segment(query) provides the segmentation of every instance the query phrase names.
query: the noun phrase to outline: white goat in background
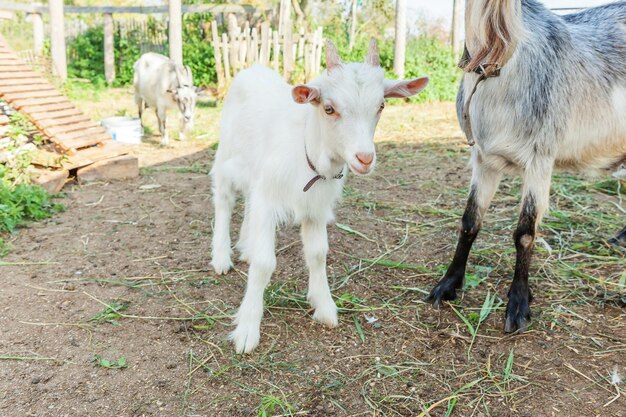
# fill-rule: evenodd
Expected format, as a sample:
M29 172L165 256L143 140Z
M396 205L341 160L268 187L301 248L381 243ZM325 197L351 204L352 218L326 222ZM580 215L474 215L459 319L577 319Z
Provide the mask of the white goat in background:
M176 65L170 58L156 53L146 53L139 58L134 65L134 86L135 102L138 107L139 118L142 119L144 106L154 108L158 120L161 137L161 145L169 145L169 137L166 127L166 114L169 109L178 108L181 114L180 125L180 140L185 140L186 135L193 127L194 110L198 89L193 86L192 72L189 66Z
M217 273L224 274L232 267L231 256L230 221L237 190L245 195L245 214L237 246L241 254L241 259L249 262L248 282L244 298L235 318L236 328L231 335L237 353L250 352L258 345L260 338L260 324L263 313L263 293L276 266L275 235L277 226L287 223L300 224L305 259L309 272L308 299L315 311L313 319L332 327L338 325L337 309L330 292L326 272L328 244L326 225L334 219L333 209L342 193L346 163L357 176L370 173L375 165L374 133L387 97L407 97L418 93L428 84L428 77L423 77L408 81L388 81L380 65L376 42L372 40L365 63L342 64L335 48L329 41L326 45L326 71L312 83L291 87L274 71L258 65L239 73L234 80L224 103L220 129L220 140L212 171L215 222L212 244L212 265Z

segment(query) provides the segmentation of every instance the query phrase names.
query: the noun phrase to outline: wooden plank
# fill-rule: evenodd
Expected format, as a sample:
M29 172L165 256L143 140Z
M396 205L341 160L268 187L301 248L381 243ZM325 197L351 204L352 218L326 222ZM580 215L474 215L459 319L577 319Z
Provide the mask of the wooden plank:
M62 133L53 136L63 142L64 146L71 148L79 149L80 148L97 144L111 138L109 134L102 130L91 129L87 131L77 131L69 133Z
M48 112L53 112L70 109L75 109L74 105L70 101L59 102L59 103L43 105L23 106L21 109L22 112L29 114L32 116L37 113Z
M6 50L0 50L0 59L3 62L15 60L19 60L18 56L14 53Z
M29 67L29 70L23 72L15 73L0 73L0 80L14 80L26 78L34 78L36 77L41 78L41 74L34 72Z
M83 122L79 123L75 123L59 126L55 126L45 129L45 133L52 136L56 136L62 133L67 133L76 131L80 130L85 131L83 130L94 128L98 128L103 129L100 125L90 120Z
M69 170L52 171L40 170L36 170L42 173L36 177L33 182L40 185L50 193L54 194L59 192L62 188L66 182L69 176Z
M11 65L9 62L7 65L3 65L4 63L3 61L3 64L0 64L0 73L13 73L18 72L29 71L32 69L28 66L24 65L21 63L15 64L17 65Z
M64 155L54 152L50 152L42 149L38 149L31 153L31 164L48 168L63 168L63 163Z
M98 161L113 158L119 156L128 154L130 150L129 146L121 143L115 142L110 139L96 146L85 148L78 151L73 155L68 157L63 166L67 169L74 169L89 165Z
M23 85L31 85L50 84L46 80L40 77L34 78L23 78L17 79L13 78L0 80L0 88L8 86L13 86L18 84Z
M91 134L69 140L64 140L64 144L71 147L75 149L79 149L99 144L107 140L111 140L111 136L105 132L100 132L102 133Z
M31 112L23 111L24 113L28 113L29 117L34 120L42 120L53 119L71 116L75 116L83 114L81 111L73 107L68 108L59 111L51 111L35 112Z
M38 92L47 91L59 93L51 85L47 84L24 84L21 82L17 82L11 86L3 86L0 90L0 94L8 94L26 92Z
M45 98L58 97L62 96L62 94L55 90L49 90L47 91L42 91L23 93L7 93L2 95L6 100L11 101L25 99Z
M4 59L0 62L0 68L5 68L11 70L15 67L21 67L26 65L20 60L15 57L12 58Z
M84 122L92 120L90 118L84 115L77 116L73 116L55 119L39 120L32 120L36 125L42 129L45 129L49 127L55 126L59 126L67 124Z
M84 168L78 170L77 175L78 182L84 182L100 180L112 180L134 178L139 175L138 158L132 155L125 155L115 158L109 159L94 163Z
M29 106L47 105L52 104L65 102L69 102L67 98L63 96L56 96L52 97L33 99L15 100L11 105L17 110L21 110L22 107Z

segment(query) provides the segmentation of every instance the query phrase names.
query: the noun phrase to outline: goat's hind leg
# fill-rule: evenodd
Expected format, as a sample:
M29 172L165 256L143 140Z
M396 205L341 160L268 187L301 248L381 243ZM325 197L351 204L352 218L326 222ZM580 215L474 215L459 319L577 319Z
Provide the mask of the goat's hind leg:
M514 233L514 239L516 250L516 262L513 280L508 294L509 300L507 305L504 330L508 333L525 330L530 322L531 318L530 302L532 301L532 295L528 281L531 259L537 227L549 205L549 197L552 169L551 160L542 167L530 167L524 173L522 195L522 204L517 227Z
M610 238L608 242L612 244L617 246L621 246L626 248L626 227L624 227L614 238Z
M338 326L337 308L331 294L327 279L326 266L328 247L328 241L326 225L323 221L304 220L301 226L301 236L303 243L304 254L309 273L308 299L310 303L315 310L313 317L314 320L332 327Z
M211 264L217 274L226 274L232 267L231 255L232 253L231 248L230 225L232 213L236 198L236 190L229 176L221 171L222 166L214 166L212 173L214 213L215 218L212 242L212 257Z
M427 300L437 307L441 305L443 301L456 299L457 295L456 290L461 288L463 284L468 257L474 241L481 227L484 214L488 208L498 187L501 177L501 173L487 167L479 161L478 154L473 154L473 173L468 201L461 223L461 228L455 253L453 259L444 276L431 291Z

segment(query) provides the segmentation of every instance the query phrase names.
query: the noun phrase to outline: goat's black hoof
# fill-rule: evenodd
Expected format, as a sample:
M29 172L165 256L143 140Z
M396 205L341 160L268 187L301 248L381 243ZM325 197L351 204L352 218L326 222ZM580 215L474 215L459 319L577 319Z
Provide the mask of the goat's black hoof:
M531 319L531 312L529 304L532 299L532 296L529 291L528 297L514 292L510 292L509 299L506 311L506 318L504 330L507 333L520 332L524 332L530 323Z
M608 239L608 243L612 244L612 245L624 247L626 248L626 227L624 227L616 237Z
M432 289L430 293L426 299L427 302L431 303L435 307L440 307L444 301L453 300L457 298L456 288L455 281L444 278Z

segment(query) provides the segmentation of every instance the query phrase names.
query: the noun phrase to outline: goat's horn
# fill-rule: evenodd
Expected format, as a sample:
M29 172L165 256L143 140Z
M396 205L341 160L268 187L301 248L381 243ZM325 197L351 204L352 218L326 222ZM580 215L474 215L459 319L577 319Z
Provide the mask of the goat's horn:
M328 71L330 71L334 68L341 65L342 63L335 46L331 41L327 39L326 42L326 55L325 53L326 59L326 66Z
M373 66L378 67L380 66L379 57L379 53L376 39L372 37L370 41L367 57L366 56L365 62Z

